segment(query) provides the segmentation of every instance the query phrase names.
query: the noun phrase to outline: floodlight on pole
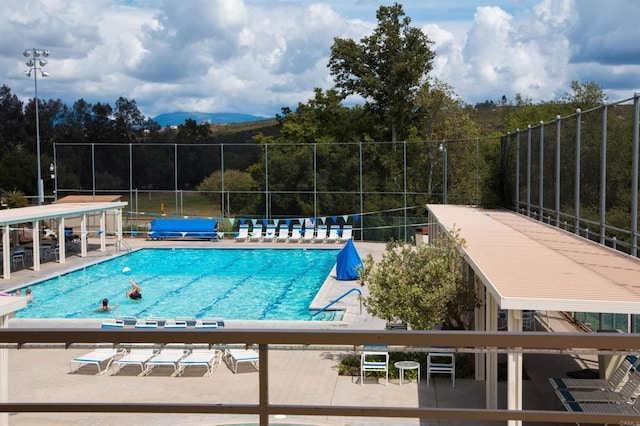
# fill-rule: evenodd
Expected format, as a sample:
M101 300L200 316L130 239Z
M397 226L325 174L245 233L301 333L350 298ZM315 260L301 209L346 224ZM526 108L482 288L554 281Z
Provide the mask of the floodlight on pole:
M40 49L33 48L29 49L24 49L23 56L29 59L25 63L28 68L25 72L26 76L30 78L33 73L34 80L35 96L34 101L35 107L36 129L37 172L37 188L38 196L37 201L38 205L43 204L44 198L44 191L43 182L41 174L40 143L39 114L37 83L37 74L40 73L42 77L48 77L50 74L42 70L42 67L46 66L48 62L45 58L49 56L49 51L45 49Z

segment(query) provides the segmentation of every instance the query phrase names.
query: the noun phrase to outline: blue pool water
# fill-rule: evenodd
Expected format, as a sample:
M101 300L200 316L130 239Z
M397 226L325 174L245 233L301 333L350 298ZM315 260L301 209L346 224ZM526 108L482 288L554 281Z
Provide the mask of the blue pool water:
M32 286L33 302L16 313L17 318L101 318L122 316L147 317L205 317L220 316L227 319L264 320L311 320L310 304L335 264L338 250L313 249L142 249ZM126 297L126 290L130 289L129 278L135 280L142 289L142 300L132 300ZM103 298L108 298L110 305L119 304L118 308L107 312L97 311ZM126 275L121 272L127 267L132 271Z

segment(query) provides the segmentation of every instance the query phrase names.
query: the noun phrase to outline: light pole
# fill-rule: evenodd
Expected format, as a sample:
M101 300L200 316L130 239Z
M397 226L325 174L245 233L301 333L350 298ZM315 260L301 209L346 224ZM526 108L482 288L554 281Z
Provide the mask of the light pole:
M439 145L439 149L443 154L443 204L448 204L447 189L448 185L447 180L448 176L447 167L448 167L447 150L446 143L444 142Z
M39 117L37 83L37 75L39 71L42 77L48 77L49 73L41 70L49 62L45 58L49 56L49 50L32 48L30 49L24 49L23 56L27 58L26 65L30 68L25 71L26 76L30 78L32 73L34 78L35 97L34 100L35 107L36 129L37 168L37 185L38 197L37 201L38 205L42 205L44 200L44 191L41 173L40 144Z

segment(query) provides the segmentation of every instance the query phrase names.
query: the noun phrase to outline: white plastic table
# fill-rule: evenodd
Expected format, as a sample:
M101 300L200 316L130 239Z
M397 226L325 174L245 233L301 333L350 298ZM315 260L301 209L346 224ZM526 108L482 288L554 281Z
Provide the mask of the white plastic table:
M420 383L420 363L415 361L398 361L393 364L400 372L400 385L401 387L404 376L404 370L410 370L417 369L418 371L417 378L417 382Z

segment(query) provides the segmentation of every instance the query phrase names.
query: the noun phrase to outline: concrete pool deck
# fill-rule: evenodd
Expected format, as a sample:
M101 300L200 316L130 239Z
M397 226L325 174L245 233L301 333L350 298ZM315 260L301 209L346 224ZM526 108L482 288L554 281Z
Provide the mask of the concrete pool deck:
M95 367L87 367L74 374L69 374L69 360L88 351L81 349L10 349L9 354L9 397L11 402L148 402L187 403L199 402L233 404L258 403L258 374L247 367L235 375L223 362L208 378L199 370L187 371L183 377L171 377L172 370L156 369L149 376L139 377L137 369L125 369L116 375L97 376ZM406 381L400 386L397 380L391 380L388 386L367 379L362 386L357 377L338 375L339 359L350 352L319 350L272 350L269 358L270 400L271 404L329 405L337 406L356 405L370 406L483 408L485 403L485 383L469 379L456 379L455 389L447 378L437 377L428 388L425 381ZM213 425L257 423L257 416L120 414L96 413L82 414L16 413L9 416L10 425L79 425L98 424L102 426L128 424L145 425ZM524 409L563 410L546 377L564 376L567 371L596 366L592 357L577 358L566 355L525 354L524 367L530 380L524 382ZM484 425L503 424L498 422L458 422L449 420L385 419L290 416L285 419L271 419L275 423L330 425L452 425L465 424ZM71 255L63 266L52 261L42 265L42 271L21 270L12 275L11 279L0 282L7 289L23 286L114 255L108 245L105 253L91 251L86 259ZM384 329L385 321L369 316L365 309L360 315L357 297L348 297L339 303L350 312L344 321L332 323L314 322L313 327L343 327L378 330ZM213 242L187 241L148 241L141 239L126 240L133 247L305 247L301 244ZM358 283L336 281L327 285L325 298L330 301ZM355 242L362 259L369 253L378 258L384 251L385 245L380 243ZM557 331L576 331L560 316L550 312L545 319L548 328ZM283 327L281 322L244 322L226 321L228 328ZM506 407L506 383L499 382L500 408ZM20 327L26 325L23 320L11 319L9 327ZM301 322L287 322L286 328L309 327ZM334 245L309 244L308 247L325 247Z

